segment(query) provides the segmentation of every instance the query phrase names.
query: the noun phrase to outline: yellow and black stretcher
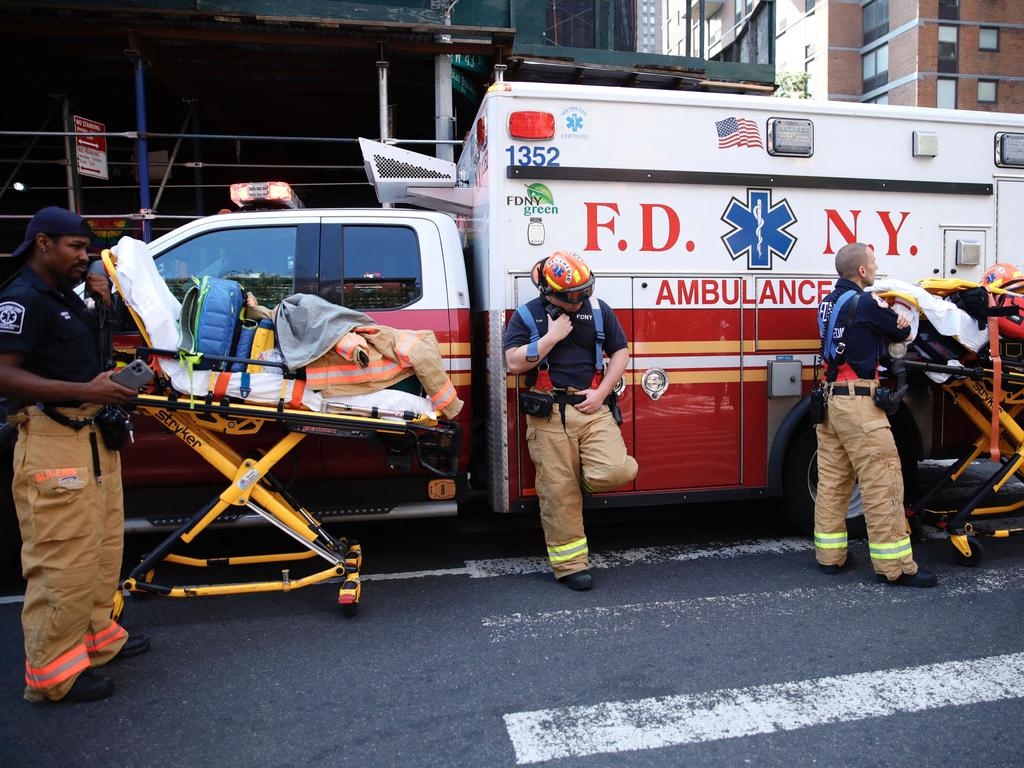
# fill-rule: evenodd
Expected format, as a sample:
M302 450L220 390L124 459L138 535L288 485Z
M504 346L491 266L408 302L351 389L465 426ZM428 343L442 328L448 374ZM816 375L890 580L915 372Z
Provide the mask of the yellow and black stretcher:
M961 365L950 365L924 360L906 359L906 370L930 373L948 374L951 378L941 385L942 389L979 432L976 440L948 469L941 479L906 509L912 525L928 524L946 532L958 563L975 566L984 556L979 537L1003 538L1024 533L1024 527L1018 524L1002 524L989 521L1024 516L1024 500L1006 504L983 505L1015 475L1024 481L1024 432L1020 420L1024 412L1024 360L1021 343L999 339L994 332L990 334L990 348L997 352L991 355L986 348L973 360ZM934 506L939 495L962 479L973 462L986 456L999 466L961 506L951 509Z
M134 355L150 362L159 374L151 390L136 397L129 407L154 418L228 480L227 487L172 532L129 573L115 599L115 619L122 613L126 592L179 598L292 590L334 579L342 582L337 599L345 615L356 615L361 597L362 547L353 539L334 536L275 479L271 470L309 435L328 438L397 440L417 456L421 466L437 476L454 477L459 454L459 426L425 416L368 409L366 413L321 413L303 409L285 400L285 384L296 379L282 364L276 364L284 373L280 398L276 405L256 405L209 393L203 399L177 393L159 372L159 358L177 359L177 351L139 347ZM248 508L299 543L303 551L273 554L196 558L173 552L177 547L189 544L220 517L236 516L240 508ZM197 567L252 565L308 560L319 556L329 563L329 568L295 579L285 569L280 579L226 584L165 585L156 582L156 569L163 563ZM259 457L244 457L228 445L231 435L252 435L268 422L283 426L286 434ZM207 356L211 362L242 362L266 367L276 365L265 361ZM109 250L102 255L108 274L117 284L117 276ZM150 339L138 314L128 306L147 344Z

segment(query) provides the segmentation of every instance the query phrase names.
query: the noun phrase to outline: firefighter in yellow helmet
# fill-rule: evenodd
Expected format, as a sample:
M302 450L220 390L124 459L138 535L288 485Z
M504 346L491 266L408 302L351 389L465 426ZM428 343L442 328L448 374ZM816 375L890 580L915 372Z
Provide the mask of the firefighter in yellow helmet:
M610 491L635 479L638 468L636 460L628 455L619 429L613 388L625 371L629 357L627 337L608 304L592 297L596 278L578 255L560 250L535 265L532 278L541 295L516 309L507 327L504 344L507 367L513 374L525 374L527 391L520 392L519 409L526 414L528 449L536 470L535 482L549 560L556 579L573 590L587 590L592 586L582 512L584 493ZM605 354L609 357L607 374L603 371Z

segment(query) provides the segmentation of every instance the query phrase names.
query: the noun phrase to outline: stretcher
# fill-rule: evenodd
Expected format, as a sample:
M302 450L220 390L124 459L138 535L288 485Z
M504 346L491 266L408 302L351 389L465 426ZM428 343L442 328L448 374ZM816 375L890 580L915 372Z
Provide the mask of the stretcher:
M980 537L1004 538L1024 533L1024 526L1010 519L1024 515L1024 500L1003 504L989 502L1014 475L1024 480L1024 343L1018 340L1001 338L998 332L997 317L1007 313L989 310L981 343L971 327L975 320L969 317L960 324L970 339L941 334L929 320L933 316L912 296L898 290L882 292L882 296L899 302L918 313L902 364L907 371L926 374L935 382L978 432L976 439L953 463L934 485L907 507L907 514L913 528L925 524L934 526L946 534L958 563L974 566L985 556ZM956 485L975 461L987 457L998 466L965 502L953 509L937 504L940 495ZM956 290L979 286L960 281L926 280L919 285L926 291L938 297L948 296ZM989 287L990 294L1011 294L1005 290Z
M135 261L131 274L109 250L102 253L104 267L122 297L147 345L134 350L134 357L147 361L158 373L154 385L131 401L130 408L155 419L221 474L228 483L224 490L195 512L136 565L122 583L115 604L115 619L124 611L124 594L153 595L178 598L293 590L331 580L341 581L337 601L346 616L356 615L361 599L362 546L354 539L334 536L273 476L272 469L309 435L346 440L379 440L399 444L417 458L421 467L442 479L454 477L459 453L459 430L456 423L441 421L440 414L373 406L361 398L359 404L327 402L304 388L300 372L290 372L282 362L210 356L208 362L261 366L261 373L200 375L189 371L187 392L180 392L182 377L169 375L177 366L179 351L154 345L147 326L147 312L153 324L165 326L158 341L168 342L171 325L150 307L144 309L136 299L150 290L167 291L145 250L131 253ZM195 557L179 553L219 519L237 516L242 508L254 512L302 546L302 550L272 554L214 557ZM282 571L280 579L221 584L166 584L156 581L157 569L165 563L198 568L299 562L320 557L329 567L294 579L289 568ZM283 427L283 436L261 456L243 456L230 446L232 436L253 434L269 423ZM240 390L258 393L263 402L251 402L228 394ZM276 402L267 393L276 390ZM206 391L198 393L197 380Z

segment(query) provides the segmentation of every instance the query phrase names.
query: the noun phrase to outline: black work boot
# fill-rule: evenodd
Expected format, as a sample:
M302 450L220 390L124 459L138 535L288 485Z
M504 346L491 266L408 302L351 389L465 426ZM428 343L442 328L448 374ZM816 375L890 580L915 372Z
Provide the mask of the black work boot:
M100 675L90 669L83 672L75 681L68 693L59 702L82 703L104 699L113 694L115 686L113 679Z
M592 588L592 578L588 570L583 570L558 578L557 581L571 589L577 591L584 591Z
M818 563L818 566L822 573L829 575L834 575L850 568L853 563L853 558L848 551L844 563L840 565L834 564L827 565Z
M151 646L150 639L144 635L138 634L132 634L118 653L113 660L120 659L125 659L140 655L149 651Z
M937 583L937 577L935 573L927 570L920 569L916 574L903 574L895 580L889 580L884 574L876 574L876 580L880 582L885 582L893 586L901 586L927 588L934 587Z

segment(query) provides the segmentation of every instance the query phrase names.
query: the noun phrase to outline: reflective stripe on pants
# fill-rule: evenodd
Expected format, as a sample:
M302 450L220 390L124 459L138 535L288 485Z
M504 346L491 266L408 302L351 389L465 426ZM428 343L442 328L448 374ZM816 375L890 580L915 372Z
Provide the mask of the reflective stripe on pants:
M814 535L815 543L816 547L823 549L846 549L848 542L848 536L846 532L826 533L815 530Z
M586 538L584 537L572 541L564 545L554 547L548 546L547 550L549 559L553 566L573 559L577 557L587 556L589 552Z

